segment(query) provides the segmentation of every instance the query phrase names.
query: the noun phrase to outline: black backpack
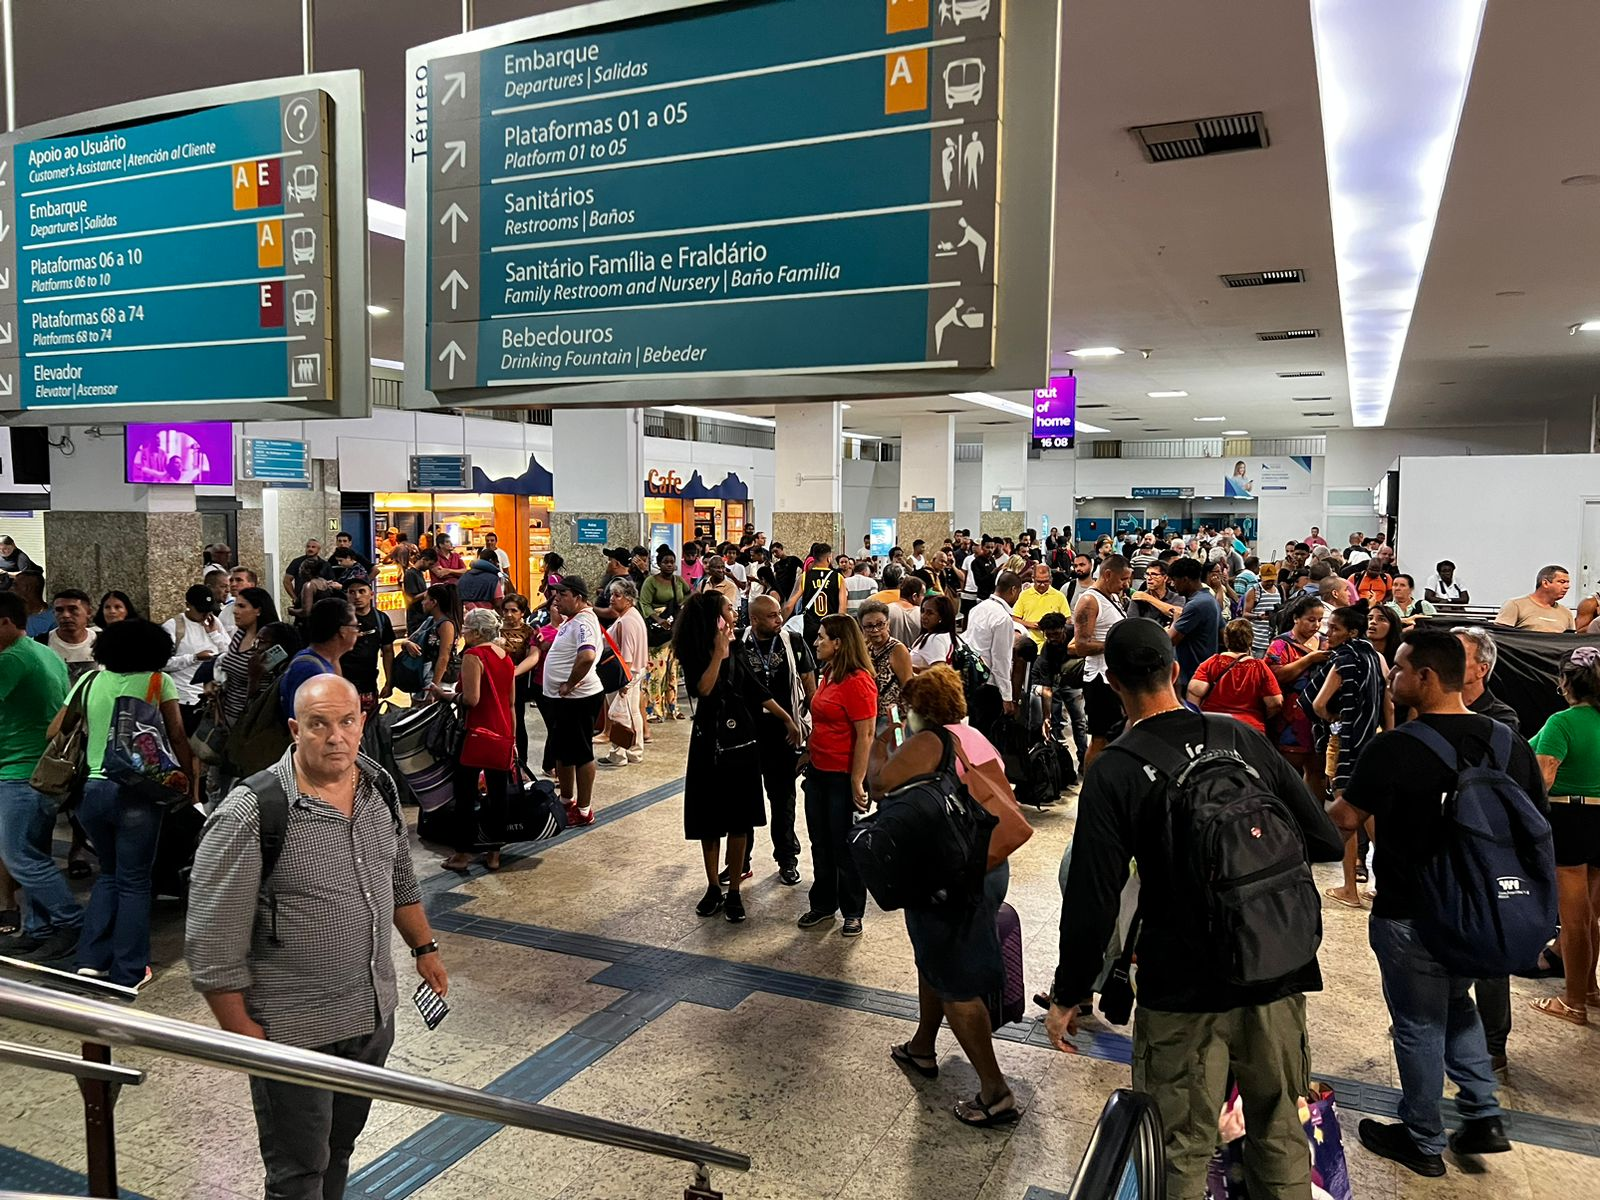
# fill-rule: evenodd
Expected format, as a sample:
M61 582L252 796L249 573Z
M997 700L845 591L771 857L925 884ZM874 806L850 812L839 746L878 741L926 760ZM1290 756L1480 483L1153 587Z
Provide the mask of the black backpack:
M864 884L881 909L926 908L961 902L978 894L985 873L990 835L998 820L973 799L954 771L953 737L943 728L934 727L944 746L940 764L933 774L909 781L883 797L876 812L854 823L845 840Z
M258 830L262 865L261 886L267 887L286 843L289 811L289 801L274 765L251 775L242 782L256 797L258 805ZM377 776L379 791L389 808L399 837L405 839L406 829L395 784L385 771L380 771ZM276 947L280 945L277 928L277 899L275 891L268 887L268 898L271 920L269 942Z
M1203 906L1208 945L1201 952L1220 965L1229 983L1239 986L1259 985L1285 977L1314 960L1322 938L1321 900L1308 861L1304 835L1289 809L1239 751L1232 718L1199 716L1194 741L1187 756L1161 738L1135 727L1111 744L1166 778L1171 861L1176 894L1194 896Z

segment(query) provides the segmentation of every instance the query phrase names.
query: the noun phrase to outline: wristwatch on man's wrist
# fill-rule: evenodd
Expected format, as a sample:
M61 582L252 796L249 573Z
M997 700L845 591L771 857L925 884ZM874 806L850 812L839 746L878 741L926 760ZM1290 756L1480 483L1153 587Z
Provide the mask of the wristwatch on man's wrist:
M413 958L419 959L424 956L430 954L438 953L439 948L436 941L430 941L422 945L412 948L410 952Z

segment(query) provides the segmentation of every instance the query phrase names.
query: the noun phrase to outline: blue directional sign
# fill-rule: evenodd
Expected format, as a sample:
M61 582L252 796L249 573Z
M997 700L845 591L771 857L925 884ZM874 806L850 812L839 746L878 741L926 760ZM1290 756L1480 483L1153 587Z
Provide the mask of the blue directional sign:
M142 102L20 131L0 140L0 409L38 420L116 416L130 406L185 404L185 417L225 412L267 415L268 405L294 405L296 415L345 415L335 403L341 301L334 283L344 268L366 260L335 244L336 213L350 211L335 184L335 126L359 117L359 80L311 76ZM356 111L334 116L334 91Z
M308 485L310 481L310 460L309 443L304 440L248 438L243 441L241 474L244 479L262 482L298 485Z
M426 213L426 386L436 392L670 376L990 367L995 360L1004 0L758 0L736 6L699 7L425 60L427 184L407 201Z
M470 455L442 454L410 455L409 480L408 489L415 492L471 491L472 461Z

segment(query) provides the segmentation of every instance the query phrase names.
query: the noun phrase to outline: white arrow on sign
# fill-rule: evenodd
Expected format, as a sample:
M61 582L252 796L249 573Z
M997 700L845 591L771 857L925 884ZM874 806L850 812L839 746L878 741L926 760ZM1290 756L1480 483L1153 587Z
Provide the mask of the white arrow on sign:
M13 325L9 322L0 322L0 345L10 345L13 339Z
M453 339L438 356L439 361L446 363L448 368L448 378L452 380L455 378L455 366L458 361L464 362L467 357L465 353ZM9 390L0 393L0 395L10 395ZM0 381L6 378L0 375Z
M457 309L460 290L470 290L470 285L457 269L453 269L441 284L439 290L444 291L449 290L452 310Z
M0 187L8 186L5 178L6 170L8 163L4 160L0 160Z
M3 214L0 214L0 242L4 241L12 228L5 223Z
M466 72L451 72L444 75L448 85L440 101L441 107L449 103L453 96L459 95L464 99L466 95Z
M10 287L10 267L0 269L0 290L8 290Z
M463 140L445 142L444 146L448 152L441 168L441 173L447 173L453 165L459 165L465 169L467 157L467 143Z
M454 245L458 240L459 223L463 222L470 223L470 218L457 202L452 202L441 218L439 223L443 225L447 223L450 225L451 241Z
M0 397L11 397L13 394L13 386L14 376L10 374L0 374Z

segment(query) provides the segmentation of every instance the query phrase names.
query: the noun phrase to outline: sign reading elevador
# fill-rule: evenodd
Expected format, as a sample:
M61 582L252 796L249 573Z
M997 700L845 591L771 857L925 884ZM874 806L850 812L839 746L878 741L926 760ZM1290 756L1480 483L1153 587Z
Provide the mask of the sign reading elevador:
M409 286L425 292L406 352L426 361L425 388L436 393L668 378L990 368L997 363L996 311L1002 277L999 196L1009 0L756 0L736 5L651 1L589 5L420 48L409 59L418 82L407 210L418 237L407 239Z
M362 177L359 80L354 72L223 88L123 106L26 129L0 138L0 407L44 420L125 418L129 406L210 404L216 409L185 408L184 415L365 415L365 387L340 412L336 349L356 352L360 378L365 376L364 316L355 332L341 329L337 292L341 257L335 239L337 164L348 155L356 189ZM357 141L351 146L335 135L334 94L352 111ZM365 246L343 261L360 263L353 302L364 306Z

